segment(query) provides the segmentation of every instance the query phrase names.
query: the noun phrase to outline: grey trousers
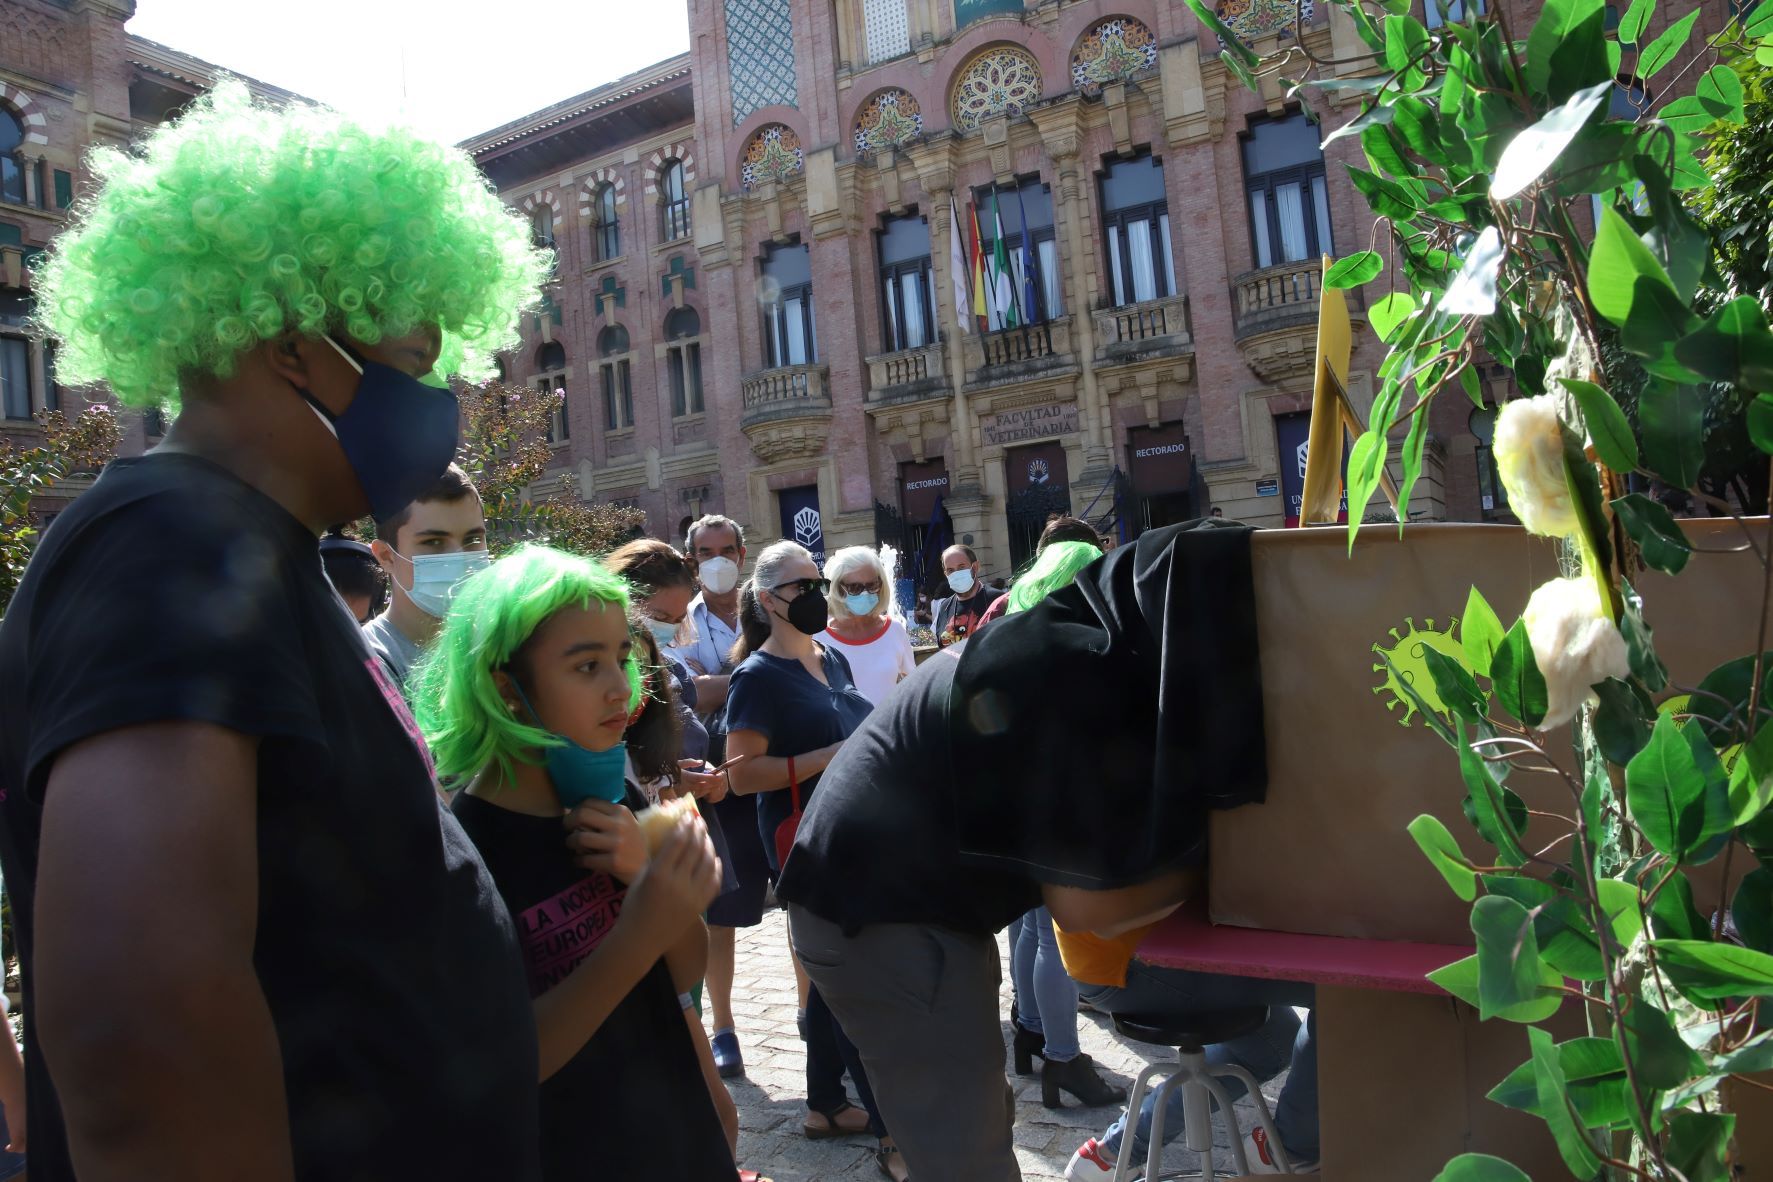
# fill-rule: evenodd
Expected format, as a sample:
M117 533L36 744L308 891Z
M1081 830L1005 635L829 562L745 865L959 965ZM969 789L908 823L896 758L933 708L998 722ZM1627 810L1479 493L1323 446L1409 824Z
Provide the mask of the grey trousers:
M917 925L875 925L847 938L838 926L792 904L788 909L792 944L810 977L861 1055L885 1126L902 1152L910 1176L918 1182L1019 1182L1021 1176L1013 1148L1014 1096L1004 1074L1004 1046L999 1009L1000 955L994 939Z

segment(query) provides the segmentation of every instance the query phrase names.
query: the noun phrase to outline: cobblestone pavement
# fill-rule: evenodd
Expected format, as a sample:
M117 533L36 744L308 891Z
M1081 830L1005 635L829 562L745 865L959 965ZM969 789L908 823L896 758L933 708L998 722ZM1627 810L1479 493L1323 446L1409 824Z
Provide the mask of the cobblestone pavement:
M810 1142L800 1134L804 1091L804 1052L795 1027L795 988L784 914L775 910L759 926L739 933L733 1006L747 1068L746 1078L728 1081L741 1117L740 1164L781 1182L822 1182L829 1179L879 1179L871 1138ZM1039 1080L1012 1076L1019 1102L1014 1136L1023 1175L1030 1182L1059 1180L1072 1153L1087 1137L1101 1134L1116 1114L1114 1108L1082 1109L1068 1096L1066 1109L1052 1112L1041 1105ZM1078 1015L1082 1046L1114 1081L1130 1089L1135 1073L1163 1050L1121 1041L1105 1018L1088 1012ZM1227 1176L1233 1172L1223 1127L1216 1127L1216 1170ZM1191 1155L1174 1144L1165 1166L1170 1169L1196 1169ZM1007 1050L1009 999L1007 955L1002 1010L1005 1017L1006 1071L1011 1069ZM1241 1126L1247 1130L1255 1123L1248 1103L1236 1105ZM1279 1080L1264 1088L1272 1107Z

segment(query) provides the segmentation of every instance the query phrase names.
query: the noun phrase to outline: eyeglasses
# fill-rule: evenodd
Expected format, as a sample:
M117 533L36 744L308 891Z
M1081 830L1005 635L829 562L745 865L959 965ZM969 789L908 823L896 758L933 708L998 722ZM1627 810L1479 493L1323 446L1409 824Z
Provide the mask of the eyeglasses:
M830 588L830 581L822 578L804 578L777 585L770 589L779 595L788 588L797 588L800 594L815 594L822 597L828 595ZM780 596L785 599L790 597Z
M862 584L854 584L845 582L840 584L840 590L846 595L879 594L882 585L878 582Z

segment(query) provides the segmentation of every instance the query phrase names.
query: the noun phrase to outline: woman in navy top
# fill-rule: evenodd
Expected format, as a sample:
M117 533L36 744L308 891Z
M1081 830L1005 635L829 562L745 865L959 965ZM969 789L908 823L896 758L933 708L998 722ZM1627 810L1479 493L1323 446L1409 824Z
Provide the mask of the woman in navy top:
M826 628L828 586L808 550L783 540L763 550L740 597L742 636L736 649L726 708L728 759L746 757L730 769L734 793L757 796L760 837L773 869L778 871L776 830L794 813L796 793L803 809L815 790L819 775L873 707L855 687L846 658L813 639ZM905 1178L904 1165L879 1119L861 1059L814 987L807 991L803 1035L807 1044L807 1116L802 1131L812 1140L871 1132L882 1140L878 1158L882 1170L895 1180ZM847 1066L866 1114L849 1102L842 1079Z

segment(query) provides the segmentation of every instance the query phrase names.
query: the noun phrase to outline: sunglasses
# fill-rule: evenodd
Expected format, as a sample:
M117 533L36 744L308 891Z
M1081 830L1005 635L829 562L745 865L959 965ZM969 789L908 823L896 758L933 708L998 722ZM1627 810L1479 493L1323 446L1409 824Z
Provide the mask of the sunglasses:
M840 584L840 590L846 595L878 594L881 589L881 584L877 582L861 584L845 583Z
M770 589L783 598L789 598L780 594L785 590L791 588L797 588L800 594L815 594L822 597L828 595L830 588L830 581L822 578L806 578L777 585Z

